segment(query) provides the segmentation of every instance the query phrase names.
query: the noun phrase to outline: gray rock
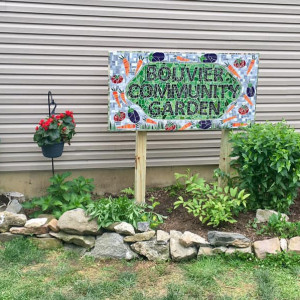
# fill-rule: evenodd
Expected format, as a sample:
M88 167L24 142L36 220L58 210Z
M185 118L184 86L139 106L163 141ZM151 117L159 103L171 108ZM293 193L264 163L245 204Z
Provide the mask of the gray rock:
M276 254L280 252L281 252L280 243L279 238L273 238L271 239L259 241L255 241L253 244L254 251L256 256L260 259L264 259L265 258L267 254Z
M46 250L50 250L57 249L62 247L62 242L59 240L55 238L41 238L29 237L29 238L33 243L34 244L40 249Z
M218 254L225 253L228 249L229 248L222 246L218 246L220 247L216 247L212 249L212 253L214 254Z
M57 233L53 232L50 232L50 235L59 239L67 243L71 243L89 249L95 246L95 237L93 236L84 236L68 234L61 231Z
M125 222L122 222L120 223L115 226L114 227L114 231L120 234L125 235L134 235L135 233L134 227L130 224Z
M46 224L48 224L51 220L55 219L54 215L50 214L41 214L36 218L46 218L47 220Z
M155 239L151 239L153 240L147 241L137 242L131 245L131 249L133 250L139 254L146 257L148 260L153 261L165 261L169 259L170 255L169 244L158 244Z
M213 247L209 246L200 246L197 256L199 257L202 256L210 256L214 255L213 251Z
M14 234L7 232L3 233L0 233L0 242L7 242L17 238L21 238L23 236L21 235Z
M29 228L38 228L46 224L47 222L47 218L36 218L32 219L26 221L28 222L26 222L24 227Z
M96 235L99 233L97 221L95 219L90 221L90 217L86 215L85 211L80 208L76 208L78 209L71 210L64 213L59 219L57 224L60 229L61 230L65 232L70 234L81 235Z
M17 199L19 203L21 203L25 202L25 197L22 193L16 192L7 192L3 194L11 201L15 199L16 201Z
M131 250L128 244L124 243L123 236L117 233L111 232L107 232L102 235L97 237L96 241L95 246L90 252L84 255L92 256L96 258L106 259L109 258L124 259L129 260L139 257L136 253Z
M230 246L242 248L251 246L251 241L243 235L238 233L228 232L212 231L208 232L208 241L211 245L216 246Z
M280 241L280 247L282 251L287 251L288 249L288 244L286 239L281 238Z
M244 253L252 253L251 245L250 247L242 248L228 247L225 253L225 254L229 254L227 255L232 254L237 252Z
M148 222L138 222L137 225L137 231L140 232L145 232L149 231L150 227L150 223Z
M5 211L10 212L17 214L19 214L22 210L23 212L23 208L22 206L17 199L13 199L7 206L5 210Z
M172 230L170 232L170 252L172 260L176 261L180 261L190 259L197 256L197 251L196 247L185 247L180 244L179 240L182 235L182 233L178 231Z
M146 232L138 233L132 236L128 236L124 237L124 242L130 242L130 243L143 241L147 241L154 237L155 235L155 231L148 231Z
M64 243L63 248L67 251L75 252L76 253L80 256L82 256L86 253L87 249L83 247L75 245L76 244L72 244Z
M205 239L198 235L188 231L185 231L179 240L180 244L185 247L196 246L209 246L209 244Z
M167 244L169 242L170 238L170 234L165 231L161 230L157 230L156 235L156 240L158 244Z
M288 251L294 252L300 254L300 236L296 236L298 237L294 237L289 240L288 245Z
M274 214L278 215L278 212L277 212L273 210L269 210L257 209L256 213L256 217L257 221L255 222L259 223L268 222L269 218ZM289 219L289 217L285 214L281 213L282 218L286 220L287 222Z
M17 214L5 211L4 212L0 212L0 233L6 232L9 231L10 227L15 226L24 226L27 220L26 216L23 214Z
M105 228L106 230L113 231L114 233L115 229L114 230L115 227L116 226L122 222L116 222L112 224Z

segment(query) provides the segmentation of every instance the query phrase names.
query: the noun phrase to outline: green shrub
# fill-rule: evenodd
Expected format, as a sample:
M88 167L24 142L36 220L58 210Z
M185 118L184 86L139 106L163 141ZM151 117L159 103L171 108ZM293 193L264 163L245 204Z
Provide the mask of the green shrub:
M71 181L66 181L66 178L71 175L70 171L62 174L57 174L50 178L51 185L47 189L49 195L42 197L34 198L29 202L25 202L23 205L24 208L31 209L38 207L39 209L32 214L34 217L42 213L49 213L53 214L57 219L65 212L77 208L83 208L91 202L91 192L94 190L93 179L86 179L81 176Z
M237 221L232 217L238 214L242 206L246 207L246 200L249 194L245 194L244 190L239 191L238 188L231 188L227 186L223 188L219 187L217 181L209 184L202 178L198 178L198 174L191 176L189 171L185 174L180 174L176 173L175 176L177 180L183 178L185 183L185 187L187 194L190 198L186 200L181 196L177 197L180 199L173 204L175 209L182 205L182 206L186 208L189 213L193 214L194 217L198 217L201 222L215 227L224 222L234 223Z
M300 222L289 222L284 219L280 213L277 215L278 214L273 214L269 219L267 224L266 225L262 225L260 229L256 232L259 234L271 234L284 238L291 238L296 236L300 236Z
M150 199L151 203L150 205L144 204L137 204L134 199L129 199L127 195L123 194L117 198L108 197L110 198L103 198L93 202L89 203L86 208L87 213L90 215L92 219L96 219L100 228L104 228L116 222L126 222L132 224L136 228L138 222L144 221L148 221L153 229L162 224L165 217L161 215L154 212L154 208L160 204L152 198Z
M276 124L267 123L261 124L256 124L242 132L232 134L231 139L233 150L231 156L236 158L232 163L238 174L238 184L241 189L245 189L250 195L248 202L248 207L252 209L263 208L274 209L281 212L287 212L290 206L297 195L297 191L299 186L300 170L300 135L293 130L285 122L281 122Z

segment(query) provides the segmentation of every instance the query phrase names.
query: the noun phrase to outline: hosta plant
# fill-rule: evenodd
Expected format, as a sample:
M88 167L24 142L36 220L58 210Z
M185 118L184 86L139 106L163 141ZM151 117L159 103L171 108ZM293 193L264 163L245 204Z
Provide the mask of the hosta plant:
M36 126L36 130L34 136L34 140L38 145L39 147L56 144L62 142L67 142L69 145L71 140L75 133L75 129L76 125L75 120L74 122L73 112L69 111L64 112L66 113L61 113L57 115L53 115L48 118L40 120L39 125Z

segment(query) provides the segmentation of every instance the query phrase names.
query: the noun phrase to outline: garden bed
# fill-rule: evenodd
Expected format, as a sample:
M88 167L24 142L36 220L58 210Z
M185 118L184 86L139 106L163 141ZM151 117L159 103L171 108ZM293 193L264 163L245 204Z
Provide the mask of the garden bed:
M164 224L160 225L159 228L168 232L171 230L177 230L182 232L186 231L190 231L204 237L207 236L208 231L215 230L229 232L237 232L243 234L253 241L260 240L267 238L273 237L276 235L259 235L255 232L258 231L250 225L254 222L255 216L255 212L240 213L238 217L236 218L237 222L233 224L225 223L215 228L211 226L204 225L196 218L187 212L186 209L181 206L174 210L173 205L179 195L175 196L170 196L169 188L156 188L148 191L146 195L147 202L151 197L155 197L155 199L161 203L155 209L155 211L167 217ZM300 192L295 202L290 208L289 221L293 222L300 221Z

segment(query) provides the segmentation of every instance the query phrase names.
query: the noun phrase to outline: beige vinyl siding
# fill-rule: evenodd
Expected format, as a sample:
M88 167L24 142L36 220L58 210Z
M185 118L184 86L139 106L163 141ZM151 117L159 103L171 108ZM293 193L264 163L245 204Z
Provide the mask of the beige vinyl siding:
M113 0L24 0L19 1L0 1L0 171L49 170L50 166L49 160L43 157L40 150L32 140L35 124L47 114L47 92L51 90L58 105L58 111L73 110L78 124L78 132L71 146L66 146L64 155L56 161L56 169L113 168L130 167L134 166L135 133L107 133L107 98L108 50L170 50L218 52L260 52L260 60L258 96L256 120L260 122L266 120L277 121L284 118L300 131L300 0L216 0L196 1L154 0L150 1L134 0L121 1ZM173 166L209 165L218 163L220 131L199 132L148 133L148 166Z

